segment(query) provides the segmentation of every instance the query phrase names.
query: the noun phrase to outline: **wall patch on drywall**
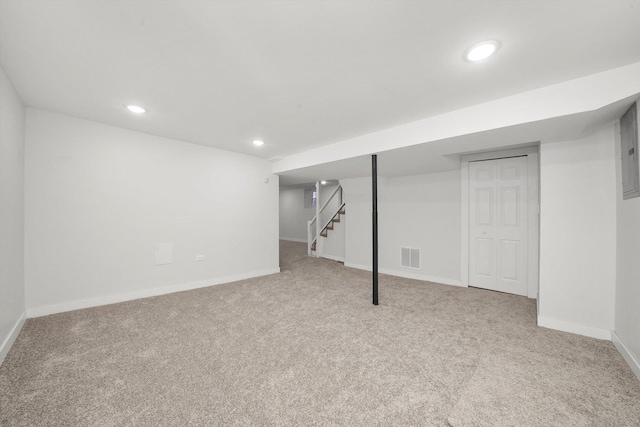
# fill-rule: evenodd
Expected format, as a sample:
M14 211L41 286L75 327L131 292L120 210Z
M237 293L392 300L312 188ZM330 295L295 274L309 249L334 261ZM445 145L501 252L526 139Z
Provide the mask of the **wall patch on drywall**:
M173 262L173 248L172 243L162 243L156 245L155 254L155 265L159 265L170 264Z

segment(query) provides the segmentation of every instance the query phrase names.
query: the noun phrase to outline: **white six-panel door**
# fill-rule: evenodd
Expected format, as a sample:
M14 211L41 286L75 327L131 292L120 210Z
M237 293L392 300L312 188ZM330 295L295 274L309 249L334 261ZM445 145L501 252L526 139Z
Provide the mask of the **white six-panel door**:
M527 296L528 280L527 264L528 260L527 184L527 156L469 162L469 285L493 290Z

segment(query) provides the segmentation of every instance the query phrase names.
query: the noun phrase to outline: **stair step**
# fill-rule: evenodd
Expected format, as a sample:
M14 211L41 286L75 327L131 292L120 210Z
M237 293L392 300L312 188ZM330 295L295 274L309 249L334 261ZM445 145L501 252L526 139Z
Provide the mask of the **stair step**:
M322 231L319 235L326 238L328 235L328 231L330 230L334 230L334 223L340 223L341 221L341 215L345 215L345 209L343 206L336 214L329 223ZM311 250L311 251L315 252L316 250L317 242L315 239L310 246Z

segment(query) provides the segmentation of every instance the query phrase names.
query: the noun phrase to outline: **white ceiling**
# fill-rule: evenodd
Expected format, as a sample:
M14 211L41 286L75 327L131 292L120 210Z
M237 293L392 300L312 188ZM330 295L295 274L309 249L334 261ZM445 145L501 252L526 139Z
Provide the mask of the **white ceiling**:
M640 61L640 0L524 1L468 1L378 2L362 1L210 2L162 1L4 1L0 1L0 62L27 105L134 130L267 158L281 157L397 125ZM485 39L499 39L503 46L496 56L478 65L465 62L461 55L468 46ZM129 103L144 105L149 113L135 117L123 107ZM259 137L266 145L257 149L250 142Z
M419 144L377 153L377 172L379 176L388 178L446 171L460 168L460 154L464 154L537 145L540 140L568 140L580 138L599 127L610 123L621 116L635 99L626 98L598 110L519 125L443 139L430 143ZM307 186L320 179L333 178L344 179L371 176L371 158L368 154L288 171L280 176L280 187Z

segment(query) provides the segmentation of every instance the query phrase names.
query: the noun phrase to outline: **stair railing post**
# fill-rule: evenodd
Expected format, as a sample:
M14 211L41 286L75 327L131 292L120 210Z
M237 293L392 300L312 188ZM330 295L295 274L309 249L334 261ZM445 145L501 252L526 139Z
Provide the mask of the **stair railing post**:
M321 229L320 206L320 182L316 180L316 228L315 232L316 242L316 257L320 257L320 237Z
M307 244L308 252L308 256L311 256L312 249L311 248L313 242L312 238L312 234L311 227L312 221L307 221L307 240L308 246Z

